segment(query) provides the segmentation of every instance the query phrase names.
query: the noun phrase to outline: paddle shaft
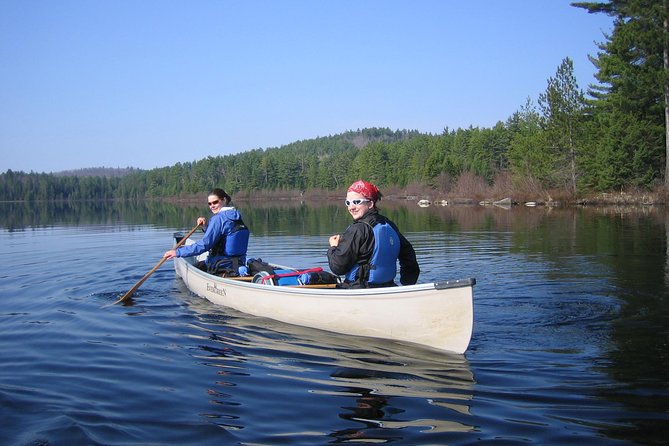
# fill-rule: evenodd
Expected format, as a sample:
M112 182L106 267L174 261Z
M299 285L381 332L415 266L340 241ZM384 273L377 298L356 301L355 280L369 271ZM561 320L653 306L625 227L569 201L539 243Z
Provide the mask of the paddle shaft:
M164 257L146 274L126 293L118 300L114 303L119 303L124 301L128 299L150 276L168 259ZM174 249L176 249L182 245L201 225L198 225L195 227L177 243Z
M336 284L305 284L301 285L287 285L287 287L302 288L336 288Z

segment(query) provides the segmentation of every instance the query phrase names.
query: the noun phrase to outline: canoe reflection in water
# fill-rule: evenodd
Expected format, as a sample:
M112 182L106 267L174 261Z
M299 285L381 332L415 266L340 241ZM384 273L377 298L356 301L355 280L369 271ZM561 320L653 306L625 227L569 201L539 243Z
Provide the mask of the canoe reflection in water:
M329 435L344 441L355 440L370 440L374 439L387 441L396 440L401 440L403 437L393 430L383 430L383 420L387 418L384 409L388 404L387 398L382 395L376 395L370 389L364 388L347 388L342 391L342 394L348 394L356 398L356 406L342 408L350 411L339 415L342 419L349 420L365 424L365 429L347 428L332 433ZM341 375L341 371L336 371L333 376ZM393 411L391 407L385 410Z
M472 397L471 392L461 392L474 383L471 374L465 370L466 382L457 382L456 389L447 385L439 386L437 377L438 371L432 370L433 376L429 382L424 381L427 377L418 378L421 373L413 374L407 369L407 364L397 364L391 367L402 372L369 368L339 368L330 376L341 385L348 384L339 391L340 395L355 398L355 405L341 406L348 411L339 414L340 418L360 423L365 427L342 429L330 435L341 440L367 440L387 441L405 439L404 431L409 428L415 428L423 432L437 433L456 432L471 432L475 427L463 422L471 416L468 404ZM420 413L416 413L416 403L415 398L422 399L419 409ZM444 408L456 413L450 413L436 407ZM462 377L462 369L458 373Z
M334 442L412 440L418 435L433 442L440 442L434 434L474 431L470 409L474 379L464 356L389 340L350 336L302 327L244 314L235 310L217 306L192 295L185 298L190 308L195 310L201 335L198 339L199 352L194 355L203 366L216 368L216 380L213 387L202 391L214 398L212 412L206 414L207 420L235 433L244 442L269 442L288 437L296 441L305 435L335 438Z

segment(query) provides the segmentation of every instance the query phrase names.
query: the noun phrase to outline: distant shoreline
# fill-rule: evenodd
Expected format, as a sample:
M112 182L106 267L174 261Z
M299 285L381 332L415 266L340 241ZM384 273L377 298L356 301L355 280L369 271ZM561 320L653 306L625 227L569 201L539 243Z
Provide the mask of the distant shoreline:
M667 194L661 189L653 191L609 192L577 197L561 196L544 193L535 194L538 198L526 193L510 194L455 194L429 190L421 192L393 190L382 196L381 203L412 203L418 206L450 206L465 205L530 206L562 207L585 206L664 206L667 202ZM278 191L242 191L232 194L233 202L246 203L299 203L322 204L344 200L345 192L324 190L301 191L297 190L282 190ZM202 205L207 193L202 193L165 197L146 197L138 201ZM67 199L47 200L5 200L0 203L56 202L100 202L100 198L71 200ZM109 198L104 201L129 201L124 199Z
M407 195L400 194L384 195L380 202L412 202L418 205L422 201L426 205L503 205L516 206L520 205L557 207L614 205L619 206L653 206L666 204L666 194L659 192L627 192L605 193L574 198L550 199L507 196L491 198L451 196L433 191ZM239 192L233 196L233 201L243 202L266 201L295 202L323 202L343 200L345 193L321 190L315 191L284 191ZM155 198L155 200L174 203L186 203L201 204L204 194Z

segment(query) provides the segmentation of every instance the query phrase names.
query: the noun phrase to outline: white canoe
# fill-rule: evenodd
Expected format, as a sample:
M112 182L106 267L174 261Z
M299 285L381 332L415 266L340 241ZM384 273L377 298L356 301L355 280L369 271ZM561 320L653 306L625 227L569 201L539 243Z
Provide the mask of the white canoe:
M194 266L195 258L174 258L175 271L190 291L218 305L229 307L248 314L269 318L287 323L351 335L382 338L419 344L437 349L461 354L465 352L470 342L473 325L473 278L403 286L367 289L350 289L317 288L306 286L277 286L214 276L200 270Z

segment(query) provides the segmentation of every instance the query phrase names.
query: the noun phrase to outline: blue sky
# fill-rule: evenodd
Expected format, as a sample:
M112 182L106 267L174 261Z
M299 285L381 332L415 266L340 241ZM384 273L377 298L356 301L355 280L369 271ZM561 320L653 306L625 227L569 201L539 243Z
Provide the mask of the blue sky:
M444 128L490 127L514 114L529 98L536 102L565 56L573 59L577 81L584 91L594 80L594 67L588 60L613 24L609 16L592 15L561 0L328 0L59 0L0 0L0 170L48 172L89 167L126 167L153 168L215 156L284 145L291 142L368 127L385 127L441 134Z

